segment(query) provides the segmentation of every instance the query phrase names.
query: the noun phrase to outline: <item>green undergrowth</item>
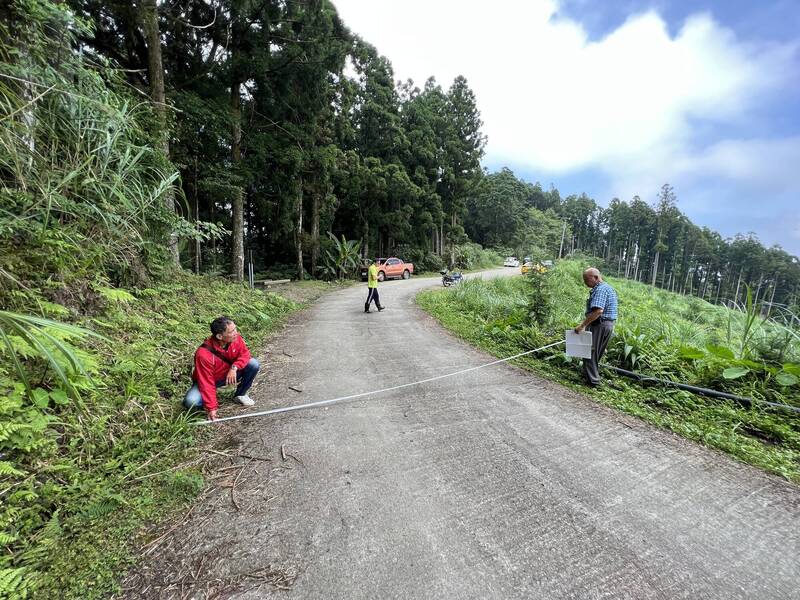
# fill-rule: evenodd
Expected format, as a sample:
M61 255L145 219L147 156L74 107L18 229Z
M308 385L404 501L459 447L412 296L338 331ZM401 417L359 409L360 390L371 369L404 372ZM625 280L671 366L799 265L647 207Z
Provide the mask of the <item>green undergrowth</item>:
M303 305L298 302L216 279L180 274L167 283L147 288L122 290L93 284L82 291L84 308L91 297L92 314L81 314L81 308L42 300L39 305L51 318L79 325L104 337L63 337L82 362L85 374L71 367L67 359L53 352L80 397L70 395L45 361L19 337L10 336L19 356L23 357L33 390L30 396L5 355L0 363L0 544L4 551L0 560L0 588L13 591L9 596L36 598L91 598L104 596L115 589L147 528L184 509L205 485L201 473L190 466L211 433L210 429L190 427L180 402L189 386L193 351L208 334L208 322L222 313L234 319L254 354L285 317Z
M779 325L763 321L745 342L753 351L742 350L741 314L727 315L728 309L651 288L642 284L610 279L620 295L620 318L605 361L659 377L723 390L751 398L798 405L797 387L777 384L776 373L791 373L799 350L793 340L784 348L779 361L769 361L774 338L787 335ZM800 484L800 419L796 413L769 410L758 403L749 409L733 402L707 398L666 386L648 387L605 371L605 385L593 390L583 385L578 361L565 357L563 346L516 360L514 364L588 395L598 402L621 410ZM580 279L581 265L562 262L548 275L467 281L454 288L421 292L416 302L457 336L498 357L508 356L562 339L564 330L580 322L587 292ZM748 370L747 376L728 379L723 375L726 369L740 368L743 363ZM631 365L631 354L639 353Z

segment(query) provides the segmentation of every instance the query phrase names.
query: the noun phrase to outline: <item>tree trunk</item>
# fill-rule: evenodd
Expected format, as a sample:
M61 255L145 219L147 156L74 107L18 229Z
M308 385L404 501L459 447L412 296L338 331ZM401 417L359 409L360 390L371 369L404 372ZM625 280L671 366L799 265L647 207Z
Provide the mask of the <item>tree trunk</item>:
M200 274L201 268L202 255L201 240L197 237L195 241L194 264L194 268L195 274ZM195 193L195 223L197 224L199 221L199 199Z
M735 294L734 297L734 305L738 305L739 299L739 293L742 275L742 269L740 269L739 277L738 277Z
M774 301L775 293L778 281L777 273L774 278L773 283L772 291L769 303L767 309L766 318L769 318L771 311L772 306Z
M697 286L698 297L702 298L704 293L706 280L705 275L701 270L700 280L699 278L698 283L698 288Z
M319 222L320 220L320 196L318 192L316 192L312 195L311 236L311 273L312 277L316 276L319 257L320 247Z
M194 174L192 190L194 198L194 214L195 224L199 223L199 199L197 183L198 177L198 159L196 155L194 158ZM202 256L201 255L201 242L199 238L196 238L194 246L194 270L196 274L200 274Z
M216 236L211 238L211 245L212 267L215 270L217 266L217 255ZM210 203L209 212L210 222L215 222L215 209L214 202L213 199Z
M455 240L451 238L450 243L450 264L455 265ZM451 216L451 237L455 235L454 233L457 222L457 217L455 211Z
M653 269L651 285L653 287L655 287L657 278L659 258L660 258L660 251L657 250L655 254L654 266Z
M632 265L631 247L629 238L626 242L625 257L625 271L624 275L625 279L629 278L631 263Z
M753 301L754 307L758 302L760 297L760 293L764 279L764 275L765 274L761 273L759 279L756 292Z
M629 279L630 275L630 271L633 261L630 244L626 246L625 267L625 273L624 275L625 279Z
M302 179L300 179L297 185L295 210L296 216L296 223L294 235L295 248L296 252L296 261L297 277L301 282L304 278L303 259L302 237L303 227L303 190Z
M160 34L158 19L158 11L156 0L141 0L140 16L148 51L148 76L150 84L150 94L158 122L158 130L161 137L160 146L165 156L169 159L170 154L169 141L169 133L166 110L166 104ZM168 241L168 247L172 262L178 267L180 263L177 236L171 231ZM164 195L164 205L173 214L175 210L174 191L171 185Z
M244 261L243 238L243 205L244 191L239 187L234 188L232 203L233 215L232 230L232 262L231 267L233 275L237 281L243 281L243 267Z
M243 265L244 261L243 238L243 220L244 190L237 187L232 204L233 237L232 252L232 273L237 281L243 281ZM238 168L241 161L241 108L240 81L233 80L231 87L231 102L232 134L231 155L234 173Z

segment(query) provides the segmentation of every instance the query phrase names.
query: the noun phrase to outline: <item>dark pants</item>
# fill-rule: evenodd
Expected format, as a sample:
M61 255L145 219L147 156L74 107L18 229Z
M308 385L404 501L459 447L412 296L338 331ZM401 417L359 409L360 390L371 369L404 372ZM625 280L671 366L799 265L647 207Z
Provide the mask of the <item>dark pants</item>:
M368 288L368 294L367 299L365 303L365 311L369 311L370 305L374 300L376 306L380 309L381 307L379 296L377 288Z
M586 330L592 332L592 359L583 359L583 374L587 381L591 385L598 385L600 382L599 363L605 351L613 333L614 325L614 321L607 320L603 321L598 319L589 325Z
M242 369L237 372L237 381L238 385L234 395L239 396L246 395L252 384L260 368L259 362L255 358L251 358L247 365ZM190 409L199 409L203 407L202 397L197 383L194 383L186 395L183 403L185 408ZM225 379L216 382L217 389L226 385Z

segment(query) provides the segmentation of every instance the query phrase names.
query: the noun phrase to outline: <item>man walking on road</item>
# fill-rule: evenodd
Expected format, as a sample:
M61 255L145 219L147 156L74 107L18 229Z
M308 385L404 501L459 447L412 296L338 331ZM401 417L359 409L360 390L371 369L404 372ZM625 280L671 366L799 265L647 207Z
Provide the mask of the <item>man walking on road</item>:
M259 362L252 357L246 344L237 330L236 325L230 318L221 315L211 323L211 334L195 352L193 377L194 383L185 396L184 405L187 409L198 409L202 407L206 410L209 420L216 420L218 406L216 388L228 385L238 384L234 397L235 401L244 406L251 406L255 403L247 394L260 368Z
M370 265L368 269L368 295L365 304L365 313L370 313L370 304L374 301L379 312L385 308L381 306L377 286L378 288L378 270L375 261L370 261Z
M592 358L583 360L583 373L589 385L594 387L600 384L599 363L605 351L613 332L614 324L617 318L618 302L616 291L608 284L604 282L598 269L592 267L585 270L583 274L584 284L591 289L586 305L585 320L573 330L577 333L581 333L585 328L592 333Z

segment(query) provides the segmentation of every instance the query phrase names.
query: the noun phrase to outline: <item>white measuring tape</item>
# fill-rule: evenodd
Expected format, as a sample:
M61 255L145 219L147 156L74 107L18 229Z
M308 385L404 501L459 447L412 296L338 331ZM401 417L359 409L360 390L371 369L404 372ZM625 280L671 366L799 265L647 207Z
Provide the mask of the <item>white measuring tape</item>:
M197 421L191 424L196 425L216 424L222 422L263 416L312 408L324 406L364 397L375 395L451 377L502 363L558 345L563 344L563 340L540 347L481 365L417 381L372 391L320 401L257 412L221 418L215 420Z

